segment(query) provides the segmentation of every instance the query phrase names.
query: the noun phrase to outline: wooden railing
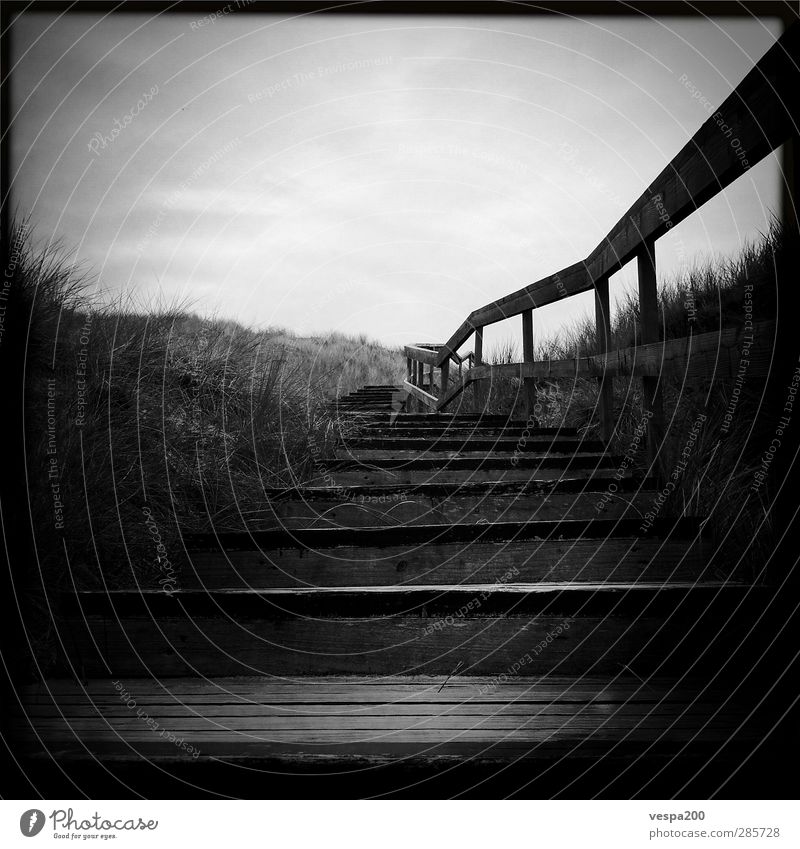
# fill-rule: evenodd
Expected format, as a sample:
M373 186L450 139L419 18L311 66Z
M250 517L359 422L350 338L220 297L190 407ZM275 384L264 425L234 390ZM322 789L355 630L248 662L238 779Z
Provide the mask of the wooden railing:
M662 425L660 375L668 368L685 369L694 355L702 354L707 362L709 353L742 344L735 332L705 334L664 342L660 341L655 252L655 241L785 142L795 151L800 117L800 24L790 27L622 217L587 258L472 312L445 344L406 346L408 373L404 386L410 397L430 410L444 410L469 384L476 383L479 407L486 395L481 383L501 374L521 377L528 407L532 410L536 380L547 377L592 377L599 381L599 414L602 437L608 440L613 435L613 378L634 375L642 380L644 406L649 418L648 443L651 457L655 455ZM532 310L594 289L598 355L555 362L534 362ZM641 345L622 351L610 351L609 277L634 258L637 262ZM522 318L523 363L488 365L483 362L483 328L519 314ZM716 357L710 374L724 377L723 368L736 369L737 357ZM464 374L461 367L466 358L456 352L474 334L471 368ZM459 364L459 380L450 382L451 363ZM434 371L439 370L439 388L436 392Z

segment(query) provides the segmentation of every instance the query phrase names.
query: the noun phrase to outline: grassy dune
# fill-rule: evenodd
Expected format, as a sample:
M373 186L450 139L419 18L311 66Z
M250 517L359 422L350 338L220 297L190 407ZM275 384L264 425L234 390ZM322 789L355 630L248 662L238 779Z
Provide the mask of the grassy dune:
M313 477L313 454L324 455L333 440L334 425L327 401L366 383L390 383L402 378L405 366L401 353L371 340L335 334L307 339L279 329L256 331L232 322L201 318L183 309L161 308L146 312L125 305L103 306L90 302L86 284L57 250L38 254L24 233L14 284L25 300L31 331L27 344L26 397L27 467L31 513L38 552L51 591L59 586L159 585L173 579L177 585L185 562L180 531L240 526L239 509L263 501L263 488L286 486Z
M773 496L768 487L745 499L777 421L769 397L772 388L762 379L746 378L737 385L735 378L685 381L680 375L662 379L666 430L660 453L661 470L667 478L684 463L675 489L660 508L660 515L696 515L708 517L707 530L726 553L719 560L738 565L743 551L747 557L740 565L745 571L760 571L773 544L768 507ZM778 281L784 274L794 250L776 222L760 239L745 246L734 259L712 259L698 263L670 281L659 281L661 338L669 339L743 326L748 317L756 324L776 319ZM598 388L595 379L540 381L537 385L537 418L543 426L574 426L587 435L598 434ZM642 421L640 380L619 379L614 381L614 404L618 427L611 449L622 455L637 446L633 468L645 473L648 468L643 438L637 441L636 432ZM565 359L597 352L594 317L588 315L555 338L538 344L535 359ZM614 348L625 348L638 343L639 298L632 291L623 298L612 317L612 339ZM494 382L490 395L490 410L499 412L515 407L520 417L525 415L519 379L504 378ZM507 341L489 353L492 363L519 362L521 358L514 343ZM735 408L732 424L726 428L725 415Z

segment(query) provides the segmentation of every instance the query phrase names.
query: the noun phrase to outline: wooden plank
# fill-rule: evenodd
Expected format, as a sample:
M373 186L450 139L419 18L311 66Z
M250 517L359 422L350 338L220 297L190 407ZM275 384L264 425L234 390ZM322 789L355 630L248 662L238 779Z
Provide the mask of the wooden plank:
M598 280L595 285L595 318L598 353L608 354L611 346L611 322L609 288L609 278L605 276ZM614 424L613 376L604 373L598 380L598 410L601 436L608 443L613 438Z
M702 574L708 559L708 550L699 542L623 538L543 542L513 541L502 543L439 544L429 543L420 547L338 548L323 553L289 548L276 553L242 550L223 553L207 552L191 555L195 572L183 575L181 586L215 588L238 586L256 588L302 586L411 586L433 582L465 586L500 581L503 575L511 575L515 581L531 583L538 581L568 581L588 583L652 580L668 582L692 579Z
M559 616L472 618L430 634L425 628L433 622L416 617L342 619L306 618L283 619L207 617L112 618L89 617L70 623L76 661L90 674L133 675L207 675L424 674L449 675L460 662L468 674L500 675L515 667L521 676L548 674L613 674L627 667L642 677L652 674L729 675L743 668L758 670L759 641L765 639L764 628L751 629L741 616L730 622L730 610L721 616L711 608L695 621L679 615L567 618ZM547 650L534 651L544 641ZM518 666L527 654L532 659Z
M640 338L643 345L658 343L660 330L655 251L655 240L649 239L643 242L637 254ZM664 474L660 453L664 437L664 424L662 390L662 381L660 376L642 376L642 404L644 414L647 418L647 445L648 459L652 472L663 478Z
M490 451L502 453L521 449L522 431L507 429L503 435L486 437L470 434L466 437L456 438L439 434L427 438L412 436L395 436L389 431L382 436L359 435L352 439L344 440L344 448L361 458L361 452L370 450L391 451L440 452L481 451L485 454ZM553 454L566 453L602 453L606 447L601 441L588 438L584 439L576 437L558 438L543 436L533 433L525 435L525 447L532 453L539 451Z
M418 618L418 610L424 613L422 618L442 622L450 616L463 620L489 620L500 614L523 619L558 614L565 617L598 616L625 618L642 615L670 615L677 606L689 620L706 614L706 605L729 612L745 598L760 602L770 594L762 588L726 581L648 580L645 574L635 581L616 582L607 579L600 583L535 581L531 583L504 583L495 576L492 583L452 584L424 583L417 585L341 586L283 586L269 589L237 588L230 585L220 589L181 589L168 594L160 589L113 590L108 592L84 591L63 598L65 614L85 616L120 616L158 621L163 617L183 615L232 617L237 621L252 619L280 621L297 617L363 620L371 617ZM425 633L443 630L424 623Z
M427 719L433 717L464 721L468 717L478 721L497 717L515 721L537 719L537 725L572 718L602 718L608 720L652 717L671 718L690 715L696 719L712 716L720 710L720 703L692 703L691 708L684 702L636 702L628 704L588 703L485 702L447 703L436 702L388 703L273 703L259 704L243 702L204 704L151 702L148 698L140 697L135 700L152 718L163 721L206 718L232 729L234 722L263 718L280 720L326 718L372 719L382 717ZM71 720L101 720L118 725L120 720L131 720L131 711L118 696L115 702L105 703L53 701L49 704L25 704L23 713L41 729L46 721ZM746 713L744 706L732 705L725 710L725 719L740 721Z
M344 469L335 473L336 484L346 488L370 485L445 484L454 483L465 484L527 482L552 482L597 477L606 469L609 481L613 480L612 471L605 462L599 464L594 460L585 465L572 458L569 463L558 466L550 466L539 460L528 461L524 459L514 466L509 463L487 463L474 467L468 465L474 458L463 458L459 460L436 461L426 468L408 462L407 466L395 468L365 467Z
M471 381L476 383L473 388L474 400L474 411L479 414L485 411L488 398L488 394L484 385L479 382ZM474 332L475 336L474 345L474 360L475 366L480 366L483 362L483 326L476 326ZM468 376L472 377L473 372L472 368Z
M494 492L489 482L487 491L476 495L468 489L462 493L456 489L444 497L397 487L397 492L389 495L361 496L352 492L323 499L282 501L259 510L251 509L243 513L242 518L248 530L275 528L332 527L386 527L411 524L435 524L572 519L642 517L652 504L658 493L649 490L609 493L605 496L587 487L589 491L581 493L513 492Z
M420 348L415 345L406 345L404 349L406 356L421 363L428 365L438 365L438 352L429 348Z
M440 380L439 399L444 397L448 394L449 384L450 358L446 358L440 365Z
M524 310L522 316L523 362L534 362L533 335L533 314L532 310ZM523 382L523 393L526 415L529 420L534 416L534 412L537 399L535 381L531 378L526 378Z
M645 533L640 529L640 519L616 520L599 519L487 523L469 526L429 525L410 528L337 530L329 529L294 531L231 532L227 533L214 532L184 536L184 542L190 552L208 551L265 550L283 551L289 547L320 550L324 548L361 547L388 548L393 545L420 546L435 543L456 543L467 545L476 542L506 542L512 540L526 541L629 538L651 537L690 540L697 537L703 520L698 517L655 518Z
M509 461L518 455L517 443L510 445L499 445L494 447L466 446L457 449L435 446L430 446L424 449L414 448L362 448L344 447L335 450L334 455L337 460L346 460L355 457L364 465L368 467L373 461L394 460L412 460L435 459L443 462L449 459L472 458L484 458L490 450L497 458L504 457ZM573 456L571 452L564 450L536 450L536 446L528 446L525 451L525 455L530 458L554 459L559 458L566 460ZM600 456L602 450L587 448L582 454L589 456Z
M797 58L800 54L800 28L796 24L788 29L634 203L586 259L474 311L439 351L440 360L462 346L476 325L484 326L572 295L591 290L596 281L616 271L636 254L643 240L655 239L687 217L784 142L794 132L793 107L800 84Z
M742 326L732 328L613 351L606 356L598 355L571 359L485 366L475 370L475 379L488 379L491 372L501 376L528 377L550 379L598 378L604 375L614 377L656 377L675 374L687 377L712 380L735 376L742 365L742 348L747 343L749 350L747 373L756 376L768 375L775 341L775 322L757 322L751 339Z
M408 392L409 396L413 398L427 407L435 410L437 406L437 399L432 395L426 392L419 386L404 382L404 389ZM418 373L421 373L421 365L418 365Z
M587 676L573 677L554 675L520 680L512 677L501 683L490 677L453 675L442 688L442 677L417 675L380 677L346 676L318 676L287 679L254 676L201 678L144 678L126 679L124 685L132 695L162 704L191 703L205 704L234 703L382 704L437 703L456 705L479 703L502 704L518 702L541 704L570 703L668 704L674 702L692 703L698 700L721 703L731 698L730 692L710 685L708 679L650 677L645 681L623 672L610 677ZM120 693L108 678L87 679L84 683L64 678L50 678L20 688L25 704L39 703L40 698L65 704L72 700L119 704ZM496 685L487 690L486 684Z
M437 405L437 411L442 411L472 383L474 379L470 376L472 369L463 375L460 374L459 379L452 384L447 393L443 393Z

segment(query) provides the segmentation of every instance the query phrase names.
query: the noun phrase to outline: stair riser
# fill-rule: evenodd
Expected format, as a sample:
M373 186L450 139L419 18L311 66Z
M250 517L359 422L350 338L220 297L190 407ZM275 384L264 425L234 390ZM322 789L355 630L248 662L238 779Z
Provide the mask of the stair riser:
M426 439L402 438L364 439L365 438L344 439L341 448L357 456L370 456L370 452L379 451L391 456L392 452L399 452L398 456L418 454L422 452L462 452L466 451L505 454L517 451L521 454L533 454L550 453L571 455L576 452L585 453L601 453L605 449L601 442L593 440L567 440L542 437L527 439L523 442L518 436L513 438L492 438L466 435L459 439L450 437L431 437Z
M274 527L298 528L335 526L342 527L391 527L400 524L433 524L544 520L637 517L648 510L654 498L653 492L625 493L621 498L608 500L605 504L602 492L543 496L452 495L444 499L416 496L412 493L381 497L346 500L342 498L318 499L309 502L297 501L275 502L270 510L258 516L248 513L248 526L261 528Z
M261 553L256 551L196 552L191 555L197 575L183 575L180 582L183 589L201 586L211 589L250 588L376 586L561 582L582 582L586 583L690 580L703 570L703 546L685 541L670 542L621 538L578 541L432 544L417 547L393 546L378 548L338 548L317 552L300 549L286 549Z
M702 622L665 621L664 617L568 618L553 616L457 619L452 626L439 620L410 617L355 619L282 620L167 617L156 622L141 618L75 620L70 627L73 662L81 662L84 673L93 676L147 675L151 676L194 675L389 675L422 674L446 676L458 668L459 674L538 676L550 674L581 675L614 675L631 669L637 676L679 674L714 675L730 660L732 671L751 668L760 651L757 644L750 645L751 653L735 650L743 636L741 624L733 628L707 615Z
M458 457L480 458L490 453L496 457L510 460L514 456L523 455L527 458L562 458L565 464L571 458L577 456L601 456L592 453L591 448L582 449L580 455L573 451L556 449L550 450L543 444L529 444L521 450L516 444L506 444L494 448L482 447L471 447L468 442L462 449L448 449L436 445L427 449L404 449L400 448L380 449L368 449L347 446L335 449L335 458L345 460L353 459L363 461L390 459L452 459Z
M454 415L425 413L399 413L393 420L395 426L399 428L409 425L413 426L422 425L427 428L435 428L446 424L461 426L498 426L516 428L521 432L530 425L525 419L510 419L501 415ZM389 422L389 415L376 413L365 416L365 423L377 426L386 426ZM561 433L574 435L577 430L560 428ZM536 432L547 433L550 429L537 427Z
M454 426L443 423L437 427L393 427L387 424L371 425L364 425L359 432L360 437L366 439L423 439L427 440L442 439L492 439L500 437L519 441L524 431L518 428L508 428L501 426ZM544 441L548 444L555 439L569 440L575 443L580 442L580 438L571 432L549 433L538 430L530 431L527 442Z
M331 472L336 486L344 487L378 485L440 483L470 483L504 481L508 482L533 481L555 481L565 477L572 479L595 478L601 476L603 470L587 469L544 468L538 469L514 468L510 463L506 467L471 470L459 470L446 467L435 469L418 469L338 470ZM609 481L613 480L613 472L609 469L608 474Z

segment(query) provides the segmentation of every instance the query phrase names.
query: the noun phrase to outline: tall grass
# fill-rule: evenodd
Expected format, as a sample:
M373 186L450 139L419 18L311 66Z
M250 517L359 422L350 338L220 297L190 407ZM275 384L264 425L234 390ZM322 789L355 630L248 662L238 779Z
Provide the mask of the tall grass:
M707 534L721 548L715 560L726 571L745 571L749 577L763 577L762 568L771 545L767 490L753 498L743 496L755 477L769 432L774 429L775 418L765 399L765 381L750 379L735 388L739 398L732 427L722 427L734 389L734 377L685 381L682 376L662 376L661 383L667 428L660 443L658 467L650 468L645 451L639 450L633 468L642 474L661 471L667 477L680 468L675 488L659 511L660 516L695 515L705 518ZM712 259L700 262L659 286L660 337L670 339L744 325L746 296L754 324L776 318L778 283L795 248L774 219L767 232L732 259ZM585 436L599 436L597 381L580 379L536 381L536 419L542 427L577 427ZM633 379L614 380L614 414L617 425L610 451L621 455L629 450L642 419L641 381ZM597 352L594 318L587 315L557 336L540 342L533 357L538 360L565 359ZM612 323L612 349L640 345L638 296L627 291L618 305ZM493 380L488 400L490 412L514 412L521 419L526 413L519 379L503 377ZM519 362L519 358L511 343L504 343L489 356L492 363ZM692 430L702 415L701 427L695 436Z
M328 400L368 382L395 383L405 370L401 354L368 339L334 335L305 339L275 328L257 332L233 322L198 317L179 305L162 305L146 310L127 302L103 306L88 297L89 281L58 248L36 249L26 229L17 229L18 241L22 247L13 285L27 303L30 320L26 369L27 465L30 510L36 545L48 591L72 587L159 586L169 574L179 587L181 570L187 566L182 539L184 532L241 527L240 510L265 501L265 489L299 484L315 475L312 458L329 452L337 429Z

